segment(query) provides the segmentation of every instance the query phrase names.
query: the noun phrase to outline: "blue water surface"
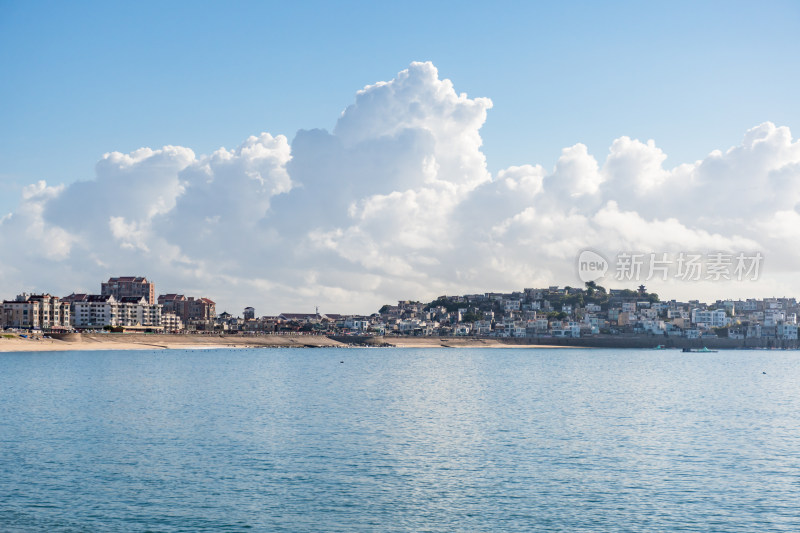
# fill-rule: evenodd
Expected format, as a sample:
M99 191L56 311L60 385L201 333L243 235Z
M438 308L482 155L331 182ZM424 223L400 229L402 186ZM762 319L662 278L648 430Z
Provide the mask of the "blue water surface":
M800 352L737 351L688 355L677 351L544 349L222 349L218 350L120 351L0 354L0 531L800 531Z

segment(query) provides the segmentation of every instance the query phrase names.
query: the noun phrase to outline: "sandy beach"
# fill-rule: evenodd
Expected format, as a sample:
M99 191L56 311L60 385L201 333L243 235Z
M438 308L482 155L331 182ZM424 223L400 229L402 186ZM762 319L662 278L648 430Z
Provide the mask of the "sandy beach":
M336 340L322 335L267 335L253 336L231 335L203 335L133 334L80 334L68 335L61 338L24 338L8 333L0 337L0 352L21 352L87 350L202 349L227 348L260 348L283 347L303 348L334 347L344 348L362 344L355 338L353 343L340 337ZM554 347L525 344L508 344L499 339L484 339L441 337L375 337L365 345L405 348L530 348L538 347L549 348Z
M508 342L503 339L487 339L483 338L459 337L384 337L384 341L394 347L403 348L575 348L572 346L558 346L520 343L521 342L512 343Z
M266 336L208 335L123 334L80 334L67 336L63 338L21 338L17 336L13 338L0 337L0 352L29 351L105 350L179 349L247 348L266 347L314 347L337 346L341 347L346 345L323 336L282 335Z

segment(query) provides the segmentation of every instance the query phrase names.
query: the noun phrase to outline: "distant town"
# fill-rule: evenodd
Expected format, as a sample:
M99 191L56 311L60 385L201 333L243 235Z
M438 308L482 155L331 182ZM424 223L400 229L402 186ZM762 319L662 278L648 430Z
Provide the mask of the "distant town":
M608 290L590 281L583 288L565 287L531 288L516 292L441 296L432 302L400 301L395 305L385 305L371 315L349 315L314 312L306 313L288 312L273 316L256 316L255 307L246 307L240 317L224 312L217 316L215 302L206 297L169 293L156 296L155 284L144 277L112 277L100 283L100 294L75 293L61 297L45 294L20 294L14 300L3 300L0 325L4 329L39 331L45 333L61 333L102 330L116 332L171 333L279 334L296 333L330 335L376 335L561 339L575 339L605 337L660 337L666 339L705 339L757 340L767 344L798 340L798 304L795 298L776 298L717 301L713 303L664 301L641 285L637 290Z

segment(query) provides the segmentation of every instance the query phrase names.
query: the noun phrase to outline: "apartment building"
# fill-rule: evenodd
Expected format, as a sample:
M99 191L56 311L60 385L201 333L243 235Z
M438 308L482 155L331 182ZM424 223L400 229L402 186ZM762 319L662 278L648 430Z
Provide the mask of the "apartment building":
M118 299L111 295L101 295L73 294L66 298L72 303L73 326L79 329L111 327L140 327L159 328L161 324L161 306L157 304L148 304L145 297L122 297Z
M144 297L147 303L151 305L156 304L155 291L155 284L148 281L146 277L139 277L130 276L126 277L112 277L106 282L101 283L101 295L113 295L117 301L124 297Z
M207 298L202 298L186 297L181 294L173 294L158 295L158 304L162 305L164 313L171 313L180 317L184 324L188 323L190 320L201 321L213 320L216 316L215 307L215 302Z
M102 328L105 326L113 326L117 325L118 315L117 299L112 295L96 295L82 294L80 295L70 295L72 306L73 325L77 328Z
M0 317L0 327L44 330L59 330L70 329L70 304L62 301L57 297L49 294L30 295L24 293L17 296L15 300L8 300L3 302Z

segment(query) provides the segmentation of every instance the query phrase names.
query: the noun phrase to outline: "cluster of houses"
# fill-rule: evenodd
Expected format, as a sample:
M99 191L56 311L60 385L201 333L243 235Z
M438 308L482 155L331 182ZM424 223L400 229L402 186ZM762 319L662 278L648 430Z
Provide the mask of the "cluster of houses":
M310 313L282 313L278 315L256 317L254 308L248 306L244 311L244 317L236 317L226 312L221 313L216 320L216 329L221 332L236 333L303 333L326 334L334 335L344 333L355 333L384 334L384 330L378 328L379 320L376 320L377 315L368 316L335 314L331 313L324 314L317 311Z
M207 298L197 298L176 294L166 294L156 297L155 284L143 277L129 276L125 277L113 277L101 284L100 294L74 293L64 297L53 296L49 294L20 294L13 300L4 300L0 312L0 327L4 328L61 332L77 330L116 330L166 332L180 331L188 329L197 330L213 329L216 315L214 302Z
M690 338L717 337L798 340L798 304L795 298L778 298L716 301L712 305L695 301L681 302L674 300L661 302L655 294L648 294L642 285L638 290L607 290L590 283L585 289L552 287L508 293L492 293L458 296L442 296L430 304L400 300L396 306L384 306L376 319L375 328L382 331L416 335L462 335L508 337L566 337L573 338L597 335L654 335Z
M637 290L607 290L590 283L585 288L553 287L506 293L489 293L458 296L441 296L432 302L400 301L395 305L386 305L372 315L349 315L314 313L285 313L275 316L256 317L253 308L247 308L242 318L224 313L217 318L217 327L230 332L304 332L324 334L406 335L421 336L550 337L573 338L603 335L681 337L690 339L716 337L796 340L798 336L798 304L794 298L727 300L707 304L696 301L681 302L674 300L663 302L642 287Z
M285 313L275 316L256 316L254 307L246 307L241 318L226 312L216 316L214 302L207 298L195 298L173 293L156 296L154 284L143 277L114 277L101 284L100 294L74 294L61 298L47 294L32 295L24 294L3 302L0 327L49 331L96 330L173 332L282 333L440 336L531 337L575 338L602 335L644 335L689 338L725 337L736 339L798 340L798 302L793 298L722 300L709 304L698 302L661 301L642 286L635 290L607 290L590 282L585 288L553 287L506 293L489 293L439 297L432 302L399 301L396 305L385 305L372 315L351 315L312 313Z

